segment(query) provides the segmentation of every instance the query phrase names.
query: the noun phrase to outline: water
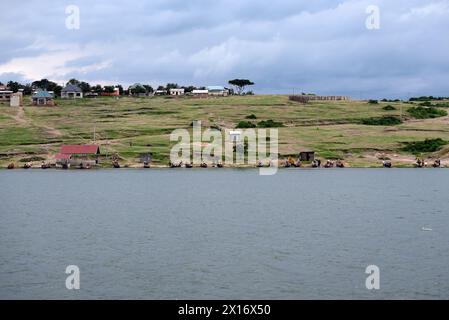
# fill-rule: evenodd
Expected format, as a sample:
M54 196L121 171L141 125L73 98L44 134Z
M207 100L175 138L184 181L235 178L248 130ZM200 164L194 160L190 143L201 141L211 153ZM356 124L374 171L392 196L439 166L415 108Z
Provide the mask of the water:
M127 298L144 299L344 299L449 299L449 214L448 209L449 169L373 169L281 170L276 176L260 177L255 170L205 169L193 170L152 170L136 170L66 171L20 170L0 171L0 298L55 299ZM65 285L65 267L76 264L81 270L81 290L66 290ZM380 268L380 290L370 291L365 288L365 268L372 263Z

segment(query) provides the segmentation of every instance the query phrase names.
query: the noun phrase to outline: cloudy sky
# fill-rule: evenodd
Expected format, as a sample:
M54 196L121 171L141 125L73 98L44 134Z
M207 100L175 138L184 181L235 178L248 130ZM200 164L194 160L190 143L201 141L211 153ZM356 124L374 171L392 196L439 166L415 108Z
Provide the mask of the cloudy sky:
M92 83L129 85L136 82L147 83L155 86L169 82L175 82L181 85L225 85L231 78L249 78L255 82L254 91L260 93L314 92L320 94L340 94L355 97L406 97L410 95L449 95L449 0L281 0L277 1L253 0L182 0L113 1L73 0L69 1L53 0L19 1L2 0L2 8L9 8L0 12L0 81L14 80L28 82L46 77L61 84L73 77ZM367 9L372 4L380 9L380 29L367 29L366 20L372 21ZM66 11L69 5L78 6L80 14L80 29L67 28L66 24L74 21Z

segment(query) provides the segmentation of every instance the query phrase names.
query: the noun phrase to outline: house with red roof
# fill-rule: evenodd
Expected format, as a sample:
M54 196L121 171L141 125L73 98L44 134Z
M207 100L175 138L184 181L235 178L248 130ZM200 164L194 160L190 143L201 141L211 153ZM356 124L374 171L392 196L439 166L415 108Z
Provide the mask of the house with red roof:
M56 163L60 165L66 165L68 166L73 165L77 166L82 165L89 165L89 166L98 164L98 158L100 154L100 149L98 145L62 145L60 149L60 153L55 155Z

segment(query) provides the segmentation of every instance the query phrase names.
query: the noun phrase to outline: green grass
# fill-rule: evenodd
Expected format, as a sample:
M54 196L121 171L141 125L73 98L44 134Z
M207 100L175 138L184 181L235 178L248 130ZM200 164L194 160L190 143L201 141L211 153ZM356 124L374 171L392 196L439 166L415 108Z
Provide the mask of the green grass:
M171 145L169 137L172 130L182 128L190 130L192 121L201 120L203 129L209 128L260 127L273 127L279 130L279 155L296 154L305 149L315 150L318 157L335 159L340 158L355 166L374 166L379 165L373 156L378 153L393 154L398 153L413 157L413 153L403 149L405 143L439 138L449 142L449 129L443 119L410 119L403 117L403 124L393 119L400 119L402 109L410 109L410 104L399 101L379 102L371 105L365 101L312 101L305 105L289 101L288 95L257 95L251 96L200 99L186 98L165 99L161 97L147 98L135 98L123 97L118 100L106 96L95 99L67 100L57 99L57 107L34 107L30 105L29 96L25 98L25 121L16 122L17 109L0 105L0 166L25 158L34 157L52 158L62 143L92 143L95 129L96 143L100 144L102 152L109 154L117 152L125 163L135 163L141 153L151 152L155 163L167 164ZM387 116L384 109L390 105Z

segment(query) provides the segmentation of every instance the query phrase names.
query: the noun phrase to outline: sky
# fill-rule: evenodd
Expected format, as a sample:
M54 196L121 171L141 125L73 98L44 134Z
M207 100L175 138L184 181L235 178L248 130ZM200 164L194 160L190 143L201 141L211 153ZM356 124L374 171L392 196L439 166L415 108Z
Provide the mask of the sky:
M23 83L46 78L61 84L73 77L94 84L112 85L119 83L126 86L137 82L157 86L171 81L182 85L226 85L229 79L244 78L254 81L253 91L260 94L305 92L326 95L346 95L356 98L402 98L422 95L449 96L449 0L251 0L182 1L178 0L118 1L110 0L60 0L18 1L2 0L2 8L9 8L0 12L0 82L15 80ZM73 5L79 12L79 29L76 22L76 10L72 11Z

